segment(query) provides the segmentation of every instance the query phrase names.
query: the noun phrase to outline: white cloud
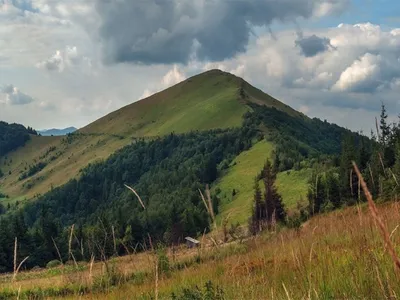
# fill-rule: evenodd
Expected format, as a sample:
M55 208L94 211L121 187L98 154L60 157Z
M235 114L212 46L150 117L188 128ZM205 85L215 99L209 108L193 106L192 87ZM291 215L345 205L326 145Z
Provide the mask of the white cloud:
M360 92L375 90L384 84L379 78L379 74L381 71L381 67L382 57L379 55L374 55L367 53L360 58L354 61L352 65L342 72L339 79L333 87L333 90L347 91Z
M161 81L162 85L164 88L169 87L178 83L185 80L186 79L186 75L180 70L179 69L177 65L174 65L172 69L163 77Z
M84 64L89 67L91 67L91 61L90 59L79 54L76 46L67 46L64 51L57 50L56 53L49 58L40 62L36 63L36 67L45 69L49 71L55 71L62 72L67 69L76 66L80 64Z
M186 75L183 70L176 65L174 65L161 79L160 81L155 84L153 84L149 87L145 89L139 99L143 99L148 97L158 92L174 85L185 80L187 78Z
M314 11L314 15L317 17L321 17L329 15L338 14L344 11L349 6L350 2L351 1L338 1L332 0L334 1L322 1L315 7Z
M21 92L18 88L11 84L10 85L6 85L1 88L0 91L0 103L2 103L8 105L23 105L28 104L34 101L34 99L30 96Z

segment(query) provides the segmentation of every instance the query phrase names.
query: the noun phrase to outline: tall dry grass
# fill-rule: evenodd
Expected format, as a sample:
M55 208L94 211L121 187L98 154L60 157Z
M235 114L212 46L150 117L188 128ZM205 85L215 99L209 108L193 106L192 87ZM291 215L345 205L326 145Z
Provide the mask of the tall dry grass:
M353 161L353 165L362 187L368 202L368 206L376 225L381 231L382 237L385 243L385 246L389 251L395 265L397 271L400 271L400 261L398 257L393 244L390 238L390 235L386 226L383 221L373 200L372 196L356 163ZM397 225L393 233L397 229Z
M118 285L118 289L107 285L106 289L93 291L84 297L91 299L127 299L138 298L149 299L148 294L157 299L166 299L174 292L178 292L185 288L204 285L208 280L223 288L227 299L397 299L400 294L398 270L400 265L397 253L400 236L398 229L400 225L400 204L396 202L378 206L374 202L356 165L354 170L359 177L359 195L362 188L367 198L368 203L317 216L302 225L300 229L275 228L274 232L267 232L240 243L223 244L216 247L208 247L203 244L201 258L196 250L176 249L168 255L174 262L170 276L161 276L154 246L150 236L149 241L151 251L113 259L109 264L113 264L122 277L112 284ZM91 287L99 276L104 276L104 269L92 259L85 269L70 274L77 277L75 281ZM15 288L20 288L22 292L33 286L40 286L44 288L56 285L63 287L67 284L62 278L58 282L55 277L38 276L24 280L20 280ZM137 273L148 274L140 280L133 279ZM204 203L210 208L208 201L204 198Z
M162 278L159 282L159 297L164 300L174 292L178 292L184 288L203 285L209 280L223 288L227 299L396 299L400 293L399 279L393 266L393 258L388 254L382 239L381 228L377 227L368 205L359 205L315 217L303 225L299 230L282 229L277 228L277 233L265 233L241 244L232 244L216 248L207 248L199 263L193 263L182 269L173 272L169 278ZM391 242L395 250L400 240L398 229L400 221L400 205L395 202L378 207L378 214L385 224ZM99 296L100 299L123 299L129 296L146 299L146 295L154 289L154 281L146 281L140 284L128 284L106 295Z

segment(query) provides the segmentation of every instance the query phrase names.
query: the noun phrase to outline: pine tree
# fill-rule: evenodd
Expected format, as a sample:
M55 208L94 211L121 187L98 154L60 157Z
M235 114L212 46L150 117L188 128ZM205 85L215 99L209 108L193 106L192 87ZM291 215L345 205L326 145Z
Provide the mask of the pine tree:
M327 193L325 191L325 187L322 180L322 176L321 174L313 173L310 179L309 184L309 188L307 197L308 197L310 213L312 215L320 212L325 202L327 197Z
M252 215L249 224L249 229L252 234L255 234L259 232L263 229L263 221L265 218L265 206L263 202L261 189L260 188L258 182L258 178L255 179L254 194L253 200Z
M395 163L393 168L393 172L396 174L394 175L400 178L400 141L397 141L395 149Z
M265 188L265 192L264 197L266 213L266 220L268 224L271 224L274 220L278 222L284 222L286 217L286 213L283 204L281 195L279 194L275 185L276 175L273 171L272 164L268 159L264 167L264 180L263 178Z
M342 140L342 146L340 164L341 191L341 196L346 200L357 199L358 182L358 178L353 169L352 164L352 160L359 164L359 157L357 157L358 152L357 152L354 139L350 134L346 134Z
M380 123L380 142L383 148L384 148L387 146L391 132L390 127L387 123L387 121L388 115L387 115L385 106L382 102L381 108Z

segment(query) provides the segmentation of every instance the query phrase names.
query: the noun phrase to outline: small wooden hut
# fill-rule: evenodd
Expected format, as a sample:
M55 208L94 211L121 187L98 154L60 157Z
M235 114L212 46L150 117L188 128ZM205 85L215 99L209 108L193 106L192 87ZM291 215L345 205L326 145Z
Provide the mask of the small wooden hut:
M186 244L188 248L195 248L199 246L200 242L200 241L197 240L190 237L186 237L185 240L186 240Z

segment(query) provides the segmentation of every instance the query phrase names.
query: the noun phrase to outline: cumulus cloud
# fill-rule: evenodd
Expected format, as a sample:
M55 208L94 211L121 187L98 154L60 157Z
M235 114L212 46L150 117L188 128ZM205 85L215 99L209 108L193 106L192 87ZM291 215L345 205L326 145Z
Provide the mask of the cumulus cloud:
M169 87L178 83L185 80L186 79L186 75L181 71L179 69L177 65L173 65L175 66L163 77L161 82L164 87Z
M194 53L197 60L204 60L217 61L232 57L239 53L243 53L248 45L253 26L267 26L276 20L281 21L293 21L299 18L309 18L318 14L319 16L343 10L350 1L346 0L266 0L231 1L218 0L210 1L199 0L193 1L181 1L177 0L161 1L156 0L142 1L121 0L117 2L98 0L96 7L101 23L99 34L102 43L105 61L110 62L131 62L147 64L162 63L187 63Z
M9 105L25 105L30 103L34 101L34 99L30 96L21 92L18 88L11 84L10 85L6 85L1 88L0 91L0 103L6 104Z
M318 36L314 34L312 35L307 37L303 37L301 34L299 37L295 42L296 46L300 48L302 54L306 57L311 57L315 56L320 53L324 52L332 48L332 46L330 42L330 39L325 37L318 37Z
M81 63L85 63L89 65L91 64L90 60L86 57L79 55L78 51L76 46L67 46L64 51L57 50L56 53L49 58L40 62L36 64L37 67L45 69L49 71L55 71L62 72L66 69L75 66L79 65Z
M332 88L335 90L357 92L364 92L371 93L391 86L391 83L396 81L397 78L400 77L400 62L395 60L389 61L381 55L375 55L367 53L360 58L356 60L345 70L341 74L339 79Z
M185 73L176 65L174 65L171 70L170 70L162 77L160 81L151 87L150 88L146 88L140 98L141 99L147 98L157 92L172 86L179 83L183 81L187 78Z

